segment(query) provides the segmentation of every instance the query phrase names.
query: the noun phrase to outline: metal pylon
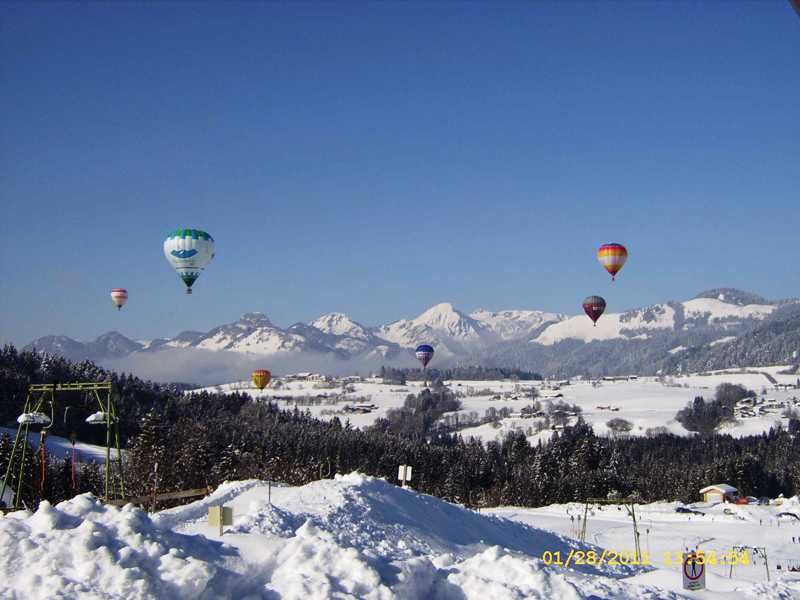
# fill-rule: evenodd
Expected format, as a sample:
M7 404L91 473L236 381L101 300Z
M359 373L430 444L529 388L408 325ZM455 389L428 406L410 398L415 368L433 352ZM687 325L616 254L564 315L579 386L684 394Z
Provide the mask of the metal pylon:
M124 497L124 484L119 431L119 422L116 408L113 398L113 390L111 381L99 382L53 384L30 384L22 414L41 413L44 406L49 406L52 421L55 412L56 394L60 392L84 392L93 396L100 411L105 414L106 438L106 456L104 482L104 501L109 502L116 494L120 498ZM25 474L24 468L31 422L19 422L4 478L0 485L0 499L8 488L15 490L11 505L4 510L17 510L23 508L21 493ZM112 442L117 452L115 462L117 469L117 477L113 479L111 454Z

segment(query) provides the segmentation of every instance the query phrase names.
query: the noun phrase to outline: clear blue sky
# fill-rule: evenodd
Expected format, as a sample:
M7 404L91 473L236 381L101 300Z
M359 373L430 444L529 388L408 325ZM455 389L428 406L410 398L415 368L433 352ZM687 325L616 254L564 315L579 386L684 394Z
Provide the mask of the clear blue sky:
M210 327L258 309L283 326L330 311L343 311L367 325L412 316L436 302L449 301L463 309L537 308L576 313L585 294L602 294L613 311L692 295L708 287L736 286L772 297L800 296L800 20L787 1L745 3L366 3L340 4L60 3L0 6L0 340L22 344L50 332L87 340L112 328L139 340ZM217 240L217 257L188 296L161 254L163 237L178 226L207 229ZM596 246L613 240L627 244L632 255L616 284L611 284L594 257ZM119 314L107 295L116 286L128 287L131 301Z

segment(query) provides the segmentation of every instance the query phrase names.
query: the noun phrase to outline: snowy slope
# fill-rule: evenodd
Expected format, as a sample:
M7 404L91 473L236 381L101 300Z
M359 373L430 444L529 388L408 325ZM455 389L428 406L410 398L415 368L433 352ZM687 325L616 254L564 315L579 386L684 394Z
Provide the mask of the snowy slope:
M549 325L534 341L543 345L552 345L566 339L574 339L586 342L601 340L626 339L645 339L649 332L695 329L699 327L717 327L720 331L734 327L741 326L743 322L763 320L775 311L777 305L746 305L730 304L716 298L697 298L683 302L674 304L659 304L622 313L605 313L594 328L591 321L584 314ZM680 319L677 313L676 308L680 310Z
M302 350L304 338L287 333L273 325L263 313L245 313L238 322L216 328L195 346L200 349L213 350L224 350L244 352L259 354L270 354Z
M442 599L531 598L678 598L651 585L629 584L623 578L643 572L643 568L581 565L574 570L545 565L538 559L545 550L568 554L570 549L591 548L568 538L513 521L483 515L369 477L353 474L294 488L274 487L270 506L265 483L252 481L224 484L210 498L151 516L130 506L120 509L107 507L85 495L54 507L45 502L35 514L20 512L0 520L0 547L4 547L4 560L0 562L0 596L34 598L125 598L264 598ZM234 509L234 522L221 540L206 523L208 506L222 503Z
M402 320L377 328L374 333L381 338L407 348L413 348L420 344L433 344L438 351L443 350L445 354L456 354L491 338L491 331L476 320L457 310L450 303L442 303L430 308L413 320Z
M331 335L340 336L344 336L358 339L367 340L370 336L367 328L349 318L347 315L340 313L328 313L313 321L310 325L323 332Z
M587 316L583 315L570 318L549 326L536 338L535 342L544 345L551 345L567 339L575 339L587 342L601 340L624 339L646 339L647 331L672 330L675 324L675 309L666 303L653 306L624 313L607 313L600 318L595 326Z
M391 356L400 352L401 348L395 344L378 337L369 329L342 313L330 313L320 317L307 326L303 324L296 324L289 328L290 332L302 335L309 341L315 341L321 347L331 348L344 352L346 357L360 355L364 357L376 356L385 357Z
M797 497L785 501L782 506L734 505L709 505L698 503L692 507L703 514L679 514L675 509L683 505L678 502L661 502L637 506L642 548L648 554L651 564L660 569L634 577L633 581L648 582L681 592L681 578L675 556L686 545L699 547L718 556L731 551L734 545L761 546L767 548L772 584L765 584L765 563L753 555L749 565L738 564L731 574L730 566L711 564L707 566L707 592L686 595L701 598L800 598L800 573L786 573L788 567L800 565L799 545L791 540L800 534L800 521L777 517L780 512L800 513ZM611 505L599 509L596 505L591 507L587 524L587 539L604 547L627 551L633 550L631 519L622 507ZM567 535L577 535L576 515L583 515L584 504L572 503L536 508L505 508L487 509L489 513L541 527Z
M774 312L776 305L759 305L755 304L742 306L727 303L720 299L702 298L696 298L682 303L687 320L701 318L711 323L727 320L757 319L762 320Z
M503 341L529 338L544 325L561 321L565 319L566 315L533 310L509 310L494 312L482 309L472 312L469 316L483 325L495 334L497 338Z
M663 600L696 597L792 598L795 582L787 576L769 585L753 585L750 580L710 578L712 590L700 596L678 590L674 569L615 565L547 566L540 558L547 552L568 556L571 550L602 550L566 536L574 533L563 507L536 509L496 509L500 516L481 514L356 473L297 487L273 486L271 504L267 499L267 485L259 480L225 483L208 498L152 516L129 505L121 509L105 506L87 494L54 507L44 501L36 513L17 512L0 519L0 545L5 551L0 566L0 596L14 598L109 599L200 598L293 599L352 599L511 600L636 599ZM628 548L629 526L615 509L606 522L601 515L591 515L589 535L618 550ZM235 519L222 538L207 523L208 507L222 504L232 507ZM673 546L679 538L695 540L701 536L685 536L687 519L667 506L663 523ZM721 514L714 525L727 540L741 521ZM656 511L644 508L641 528L662 522ZM712 591L717 584L736 595ZM560 533L539 528L541 522Z
M106 448L102 446L97 446L77 441L75 445L77 456L79 462L85 462L94 461L100 463L105 463L106 457ZM49 454L54 457L63 458L71 455L72 449L71 443L68 439L61 437L52 435L48 435L46 441L46 449ZM35 449L39 449L40 437L39 432L28 432L28 442L31 447ZM8 435L12 442L16 434L16 429L4 427L0 427L0 435ZM116 450L112 450L112 459L116 457Z

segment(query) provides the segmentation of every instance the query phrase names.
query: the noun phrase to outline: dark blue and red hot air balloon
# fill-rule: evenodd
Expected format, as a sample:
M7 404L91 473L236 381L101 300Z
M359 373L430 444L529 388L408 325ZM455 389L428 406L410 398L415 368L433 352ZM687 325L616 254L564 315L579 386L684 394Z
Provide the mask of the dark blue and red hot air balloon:
M421 344L416 348L415 353L416 357L423 367L424 378L425 380L425 385L427 386L426 368L429 363L432 359L434 355L434 349L431 345L425 344Z
M606 302L602 297L594 295L586 297L582 304L583 310L593 322L595 327L597 321L604 312L606 308Z
M415 353L416 357L423 366L425 369L433 357L434 353L434 348L430 345L426 344L422 344L417 347Z

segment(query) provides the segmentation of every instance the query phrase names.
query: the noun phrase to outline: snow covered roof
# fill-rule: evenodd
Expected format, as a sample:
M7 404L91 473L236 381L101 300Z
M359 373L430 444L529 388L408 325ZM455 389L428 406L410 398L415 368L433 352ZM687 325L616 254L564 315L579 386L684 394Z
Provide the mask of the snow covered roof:
M736 488L727 484L721 483L723 484L714 484L706 487L700 490L700 493L703 494L712 491L718 491L724 494L738 494L739 490Z

